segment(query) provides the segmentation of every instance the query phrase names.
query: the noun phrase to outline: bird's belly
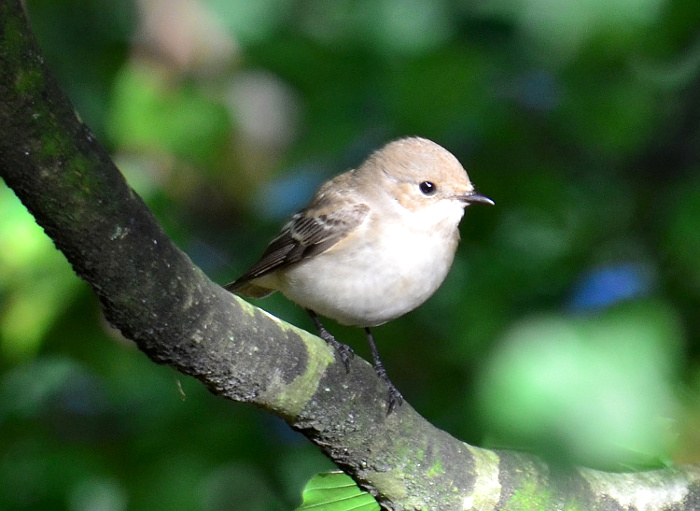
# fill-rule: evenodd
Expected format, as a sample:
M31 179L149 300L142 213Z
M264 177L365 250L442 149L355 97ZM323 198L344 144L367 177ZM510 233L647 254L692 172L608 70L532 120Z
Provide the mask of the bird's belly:
M323 316L334 319L342 324L361 326L376 326L400 316L416 308L431 296L443 281L451 266L457 242L456 236L447 238L438 236L418 236L414 234L410 236L379 237L375 243L364 243L354 248L341 242L327 251L285 270L280 280L280 291L294 302Z

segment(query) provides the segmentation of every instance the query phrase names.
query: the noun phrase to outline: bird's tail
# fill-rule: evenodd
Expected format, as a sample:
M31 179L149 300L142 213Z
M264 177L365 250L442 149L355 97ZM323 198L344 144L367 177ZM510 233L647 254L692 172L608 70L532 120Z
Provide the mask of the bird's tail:
M239 279L222 286L228 291L237 295L256 299L263 298L273 293L276 290L263 287L252 283L251 281Z

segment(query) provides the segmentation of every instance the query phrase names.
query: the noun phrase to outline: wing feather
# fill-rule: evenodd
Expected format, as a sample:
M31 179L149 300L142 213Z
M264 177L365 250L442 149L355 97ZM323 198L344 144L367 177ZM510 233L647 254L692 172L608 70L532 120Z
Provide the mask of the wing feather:
M324 214L309 214L309 210L303 210L296 214L283 228L278 236L272 240L258 261L236 280L224 286L228 291L262 297L274 290L259 290L251 281L323 252L331 247L346 236L361 224L369 213L369 206L363 203L358 203ZM245 288L250 288L249 292L245 293Z

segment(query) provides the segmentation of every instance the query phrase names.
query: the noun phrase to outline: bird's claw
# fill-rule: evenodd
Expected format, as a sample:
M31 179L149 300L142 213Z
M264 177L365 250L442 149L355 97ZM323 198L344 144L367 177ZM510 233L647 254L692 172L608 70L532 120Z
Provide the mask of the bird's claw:
M354 357L354 353L353 349L349 346L345 344L336 341L336 344L333 346L339 355L348 373L350 370L350 362Z
M390 382L388 382L389 388L387 399L387 415L391 414L397 407L402 405L404 400L403 396L395 386Z
M324 329L319 332L319 336L329 345L335 349L345 367L348 373L350 369L350 363L354 356L354 352L351 347L336 340L334 336Z

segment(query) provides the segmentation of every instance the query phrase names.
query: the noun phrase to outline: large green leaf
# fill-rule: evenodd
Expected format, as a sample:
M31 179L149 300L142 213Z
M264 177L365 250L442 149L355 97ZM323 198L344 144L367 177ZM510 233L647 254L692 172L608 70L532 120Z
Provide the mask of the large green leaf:
M296 511L312 510L317 511L379 511L380 508L376 501L369 493L362 491L350 477L341 471L316 474L307 484L303 492L303 503Z

